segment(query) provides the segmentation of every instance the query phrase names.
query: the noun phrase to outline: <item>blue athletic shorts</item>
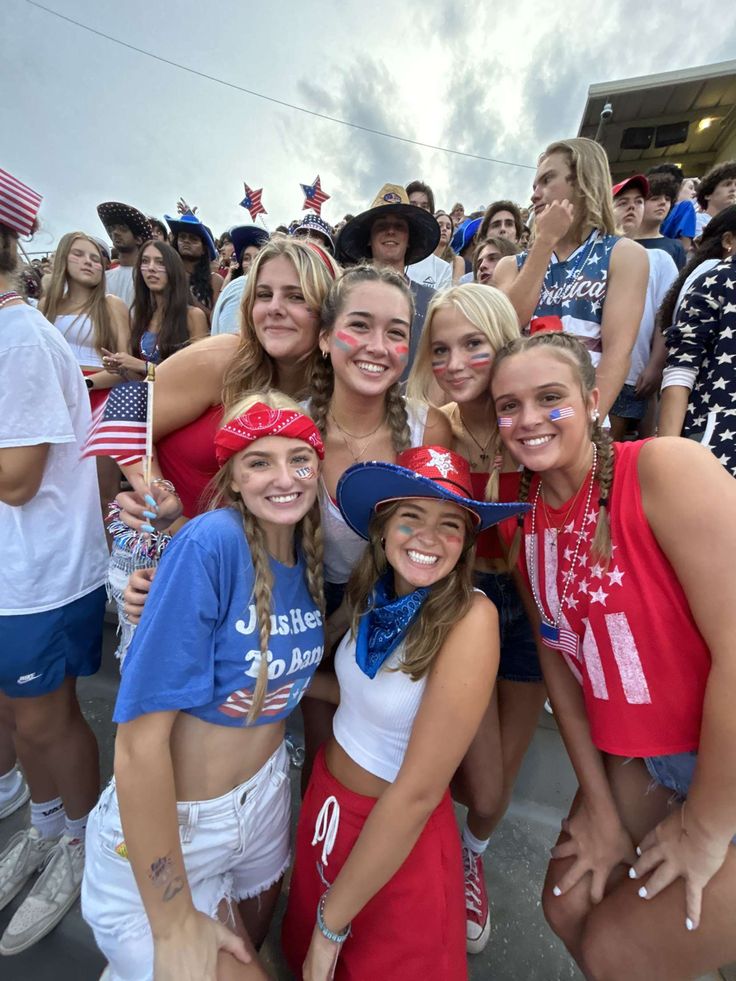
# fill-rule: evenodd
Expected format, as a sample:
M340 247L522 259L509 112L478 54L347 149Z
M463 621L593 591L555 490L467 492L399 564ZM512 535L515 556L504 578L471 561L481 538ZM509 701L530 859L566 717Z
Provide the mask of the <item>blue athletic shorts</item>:
M35 614L0 616L0 690L12 698L41 696L57 690L67 676L77 677L95 674L100 667L106 594L105 586L101 586L83 597L56 609Z
M541 682L543 679L532 629L512 577L508 574L475 572L475 585L484 592L497 608L500 628L501 647L498 677L504 680L520 682Z

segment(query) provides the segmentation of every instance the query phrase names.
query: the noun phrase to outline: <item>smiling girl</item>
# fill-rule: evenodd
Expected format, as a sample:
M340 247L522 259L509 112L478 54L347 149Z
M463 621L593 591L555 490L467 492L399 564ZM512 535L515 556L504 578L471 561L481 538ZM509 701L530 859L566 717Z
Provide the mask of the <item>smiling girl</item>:
M498 621L492 604L472 586L474 534L520 509L518 505L491 505L473 500L466 460L444 447L418 447L398 455L396 463L372 462L351 467L341 478L337 493L340 510L352 529L369 542L347 588L351 625L335 655L340 698L331 738L319 752L300 814L296 857L283 933L284 946L291 970L308 981L346 978L401 978L452 981L467 978L460 843L447 787L474 735L492 692L498 660ZM478 646L477 637L489 637L489 643Z
M667 981L697 977L736 958L733 918L736 885L736 729L732 705L736 690L733 644L736 629L734 553L736 549L736 483L707 450L686 439L670 438L612 444L601 428L594 371L584 348L575 338L561 334L543 334L513 342L496 355L491 387L503 442L524 467L519 495L532 506L511 535L543 645L541 657L545 680L580 787L553 853L542 898L546 917L588 977Z
M192 520L174 539L164 556L124 666L114 718L119 725L115 751L115 779L101 797L88 826L83 910L116 980L131 981L146 978L206 981L268 977L256 961L253 945L263 942L289 859L290 795L283 721L299 702L323 652L322 561L317 486L323 452L321 437L311 421L285 395L250 395L235 406L214 440L220 468L215 483L217 508Z
M470 748L452 781L453 798L469 807L463 833L467 946L469 953L481 953L490 937L490 913L482 859L493 831L505 813L519 768L534 732L544 697L544 688L532 630L508 568L505 552L495 528L478 535L474 569L475 583L495 605L499 615L501 644L498 677L493 696ZM469 284L450 289L432 300L409 383L409 393L415 398L428 398L436 384L451 401L442 408L453 426L453 450L469 460L474 497L483 499L489 479L502 502L516 500L520 480L516 463L500 449L489 383L495 354L506 344L520 337L514 309L503 293L491 287Z

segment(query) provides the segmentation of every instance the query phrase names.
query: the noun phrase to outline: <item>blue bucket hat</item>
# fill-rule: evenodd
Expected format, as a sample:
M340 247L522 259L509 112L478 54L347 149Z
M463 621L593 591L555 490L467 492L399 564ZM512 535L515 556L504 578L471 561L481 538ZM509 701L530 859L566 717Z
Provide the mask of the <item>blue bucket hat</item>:
M177 236L183 232L191 233L199 236L204 243L208 251L210 259L214 261L217 257L218 253L214 240L210 231L194 214L185 214L176 219L167 215L163 215L172 233Z
M260 248L265 245L269 238L268 232L264 229L254 225L244 225L231 228L229 233L238 261L241 262L244 250L251 245Z
M458 255L467 247L477 232L482 222L482 217L470 220L469 219L461 223L455 231L451 240L451 249Z
M528 510L530 505L522 502L496 503L478 501L473 498L469 464L465 458L445 447L424 446L408 449L397 455L397 463L377 461L356 464L347 469L338 482L336 496L338 506L347 523L356 534L367 540L371 518L379 506L396 500L418 498L444 499L469 511L479 532Z

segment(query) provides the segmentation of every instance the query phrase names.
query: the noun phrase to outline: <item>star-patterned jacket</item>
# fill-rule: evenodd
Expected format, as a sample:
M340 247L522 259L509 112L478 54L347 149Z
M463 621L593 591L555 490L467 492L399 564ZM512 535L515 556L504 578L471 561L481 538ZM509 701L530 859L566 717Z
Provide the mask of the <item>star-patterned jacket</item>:
M726 469L736 476L736 317L736 257L731 257L697 278L682 301L676 321L666 333L667 358L665 367L680 369L682 384L690 383L692 387L683 429L682 436L702 436L702 443L710 448Z

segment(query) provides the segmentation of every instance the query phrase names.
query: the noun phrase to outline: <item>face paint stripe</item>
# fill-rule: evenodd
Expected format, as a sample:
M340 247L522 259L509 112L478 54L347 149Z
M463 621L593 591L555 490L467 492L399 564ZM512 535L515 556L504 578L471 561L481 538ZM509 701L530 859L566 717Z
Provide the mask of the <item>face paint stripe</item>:
M491 357L490 353L479 353L470 357L471 362L477 365L480 364L486 364L491 361Z
M442 361L436 361L432 363L432 369L435 374L439 374L444 373L447 369L447 363Z
M413 534L413 530L410 526L404 525L397 525L397 529L401 534L409 535Z
M349 348L353 348L359 345L358 339L343 331L339 330L335 332L335 338Z

